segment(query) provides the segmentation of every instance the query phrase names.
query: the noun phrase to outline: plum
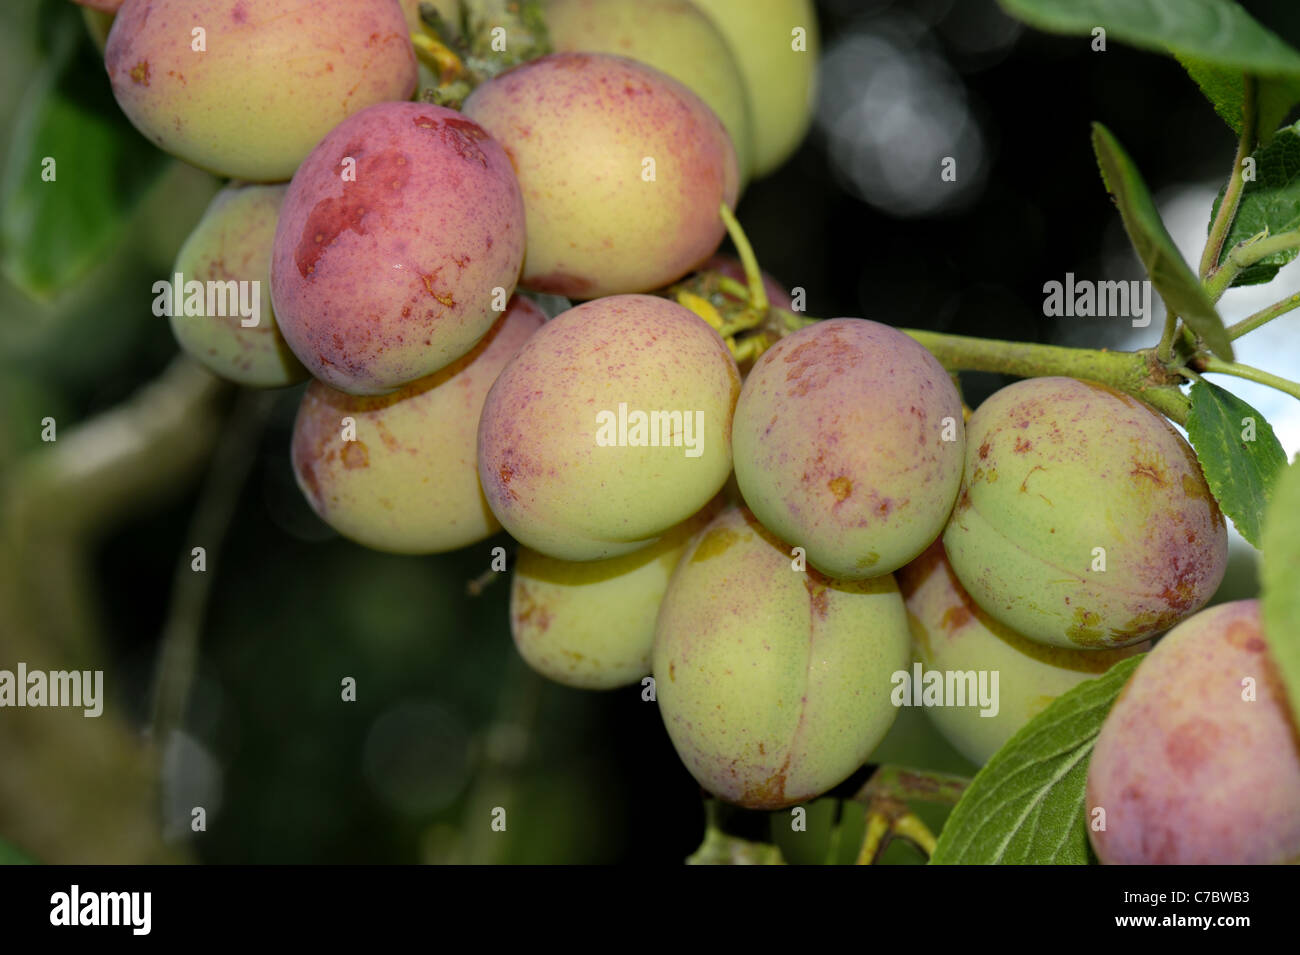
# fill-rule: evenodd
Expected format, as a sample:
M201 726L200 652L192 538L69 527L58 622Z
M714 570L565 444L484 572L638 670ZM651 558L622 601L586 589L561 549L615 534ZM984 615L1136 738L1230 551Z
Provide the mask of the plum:
M222 309L226 314L206 315L207 297L204 293L204 314L171 313L171 329L182 348L216 374L228 380L251 387L281 387L303 380L308 375L286 344L278 328L271 305L269 272L272 246L278 215L287 186L232 185L218 192L178 254L171 279L180 274L182 282L220 283L228 291L230 282L254 283L259 300L256 324L245 326L246 317L227 307Z
M475 449L478 420L488 390L509 359L544 322L544 314L530 301L516 297L488 334L468 354L434 374L386 396L353 397L315 381L306 390L296 418L292 442L292 462L297 481L316 513L342 535L373 549L399 553L447 552L482 540L501 529L486 504L477 476Z
M843 318L819 322L788 336L762 355L749 373L737 406L733 436L736 478L747 505L778 537L805 548L809 563L827 575L840 578L864 578L891 573L921 553L944 528L960 485L964 443L961 400L951 379L931 353L904 334L885 325L861 319Z
M722 506L718 500L664 534L652 545L622 556L597 561L571 562L548 557L522 546L511 584L511 633L521 657L536 671L561 684L584 689L608 689L636 682L649 673L656 617L673 570L693 535L707 524Z
M892 674L908 666L909 623L893 576L838 582L812 570L794 571L789 549L742 507L721 513L687 548L670 582L657 620L652 665L658 704L673 745L688 770L703 787L725 801L754 809L779 809L814 798L844 780L865 762L899 712L890 701Z
M1300 862L1300 742L1281 676L1265 642L1257 600L1243 600L1215 606L1192 616L1168 633L1132 675L1103 723L1088 768L1086 807L1091 821L1104 811L1104 829L1090 825L1090 839L1099 859L1106 864L1267 864Z
M795 151L811 123L815 102L819 43L817 15L810 0L693 0L716 24L735 53L746 87L753 118L753 176L769 174ZM794 48L801 29L804 45L802 50Z
M516 282L525 244L523 205L506 155L481 127L452 110L420 102L376 104L346 120L324 138L295 174L284 202L276 234L271 272L273 302L285 339L312 374L333 387L354 394L381 394L433 373L464 355L499 317Z
M609 558L644 547L700 509L722 488L731 470L731 420L740 385L737 366L717 332L686 308L659 297L631 295L604 298L569 309L545 324L504 369L487 397L480 424L478 451L480 476L489 505L507 531L522 543L550 557L577 561Z
M997 673L996 709L983 716L980 706L926 706L926 715L950 744L977 765L985 763L1010 738L1057 697L1086 680L1099 676L1120 660L1148 649L1147 643L1116 650L1071 650L1033 642L994 620L981 610L963 589L949 565L941 541L936 541L927 551L896 574L912 628L914 656L926 670Z
M995 619L1030 639L1063 647L1112 648L1139 642L1168 629L1207 603L1227 569L1226 525L1190 446L1165 419L1135 399L1097 383L1057 376L1024 380L997 391L976 410L968 424L963 484L943 541L953 570L977 604Z
M604 54L560 53L525 63L479 86L464 103L465 115L485 127L506 149L519 180L527 216L527 248L521 287L581 299L652 290L682 277L714 252L726 231L718 212L723 202L734 208L738 187L736 155L727 132L711 109L680 82L640 62Z
M125 0L118 12L105 50L105 64L117 102L134 125L165 151L219 175L261 182L285 181L325 134L347 117L375 103L409 99L417 82L416 60L401 7L392 0L321 0L307 5L298 0Z
M738 63L728 43L712 20L687 0L550 0L544 11L553 49L557 52L593 52L624 56L646 64L685 84L710 107L726 127L735 150L741 183L748 177L752 147L750 107Z

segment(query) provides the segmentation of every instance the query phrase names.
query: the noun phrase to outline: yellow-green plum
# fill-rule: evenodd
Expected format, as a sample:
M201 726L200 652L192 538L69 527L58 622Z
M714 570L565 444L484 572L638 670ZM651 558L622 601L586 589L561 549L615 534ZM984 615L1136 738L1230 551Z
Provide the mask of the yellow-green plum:
M1224 576L1227 557L1226 527L1190 446L1165 419L1137 400L1100 384L1058 376L1020 381L997 392L978 407L968 423L965 470L959 497L943 539L954 573L978 605L997 620L1032 640L1065 647L1112 648L1137 643L1171 627L1209 601Z
M532 669L558 683L585 689L608 689L636 682L650 673L656 617L674 567L693 535L705 526L721 507L713 504L670 530L650 546L625 555L604 560L577 562L558 560L521 546L513 578L511 597L511 632L519 653Z
M909 633L904 605L892 575L857 581L835 581L812 570L797 571L788 545L775 538L745 508L735 508L721 514L689 545L672 577L657 620L653 656L656 697L668 732L681 761L702 786L723 800L752 809L775 810L812 799L841 782L866 761L899 712L891 702L891 675L909 664Z
M273 302L286 341L315 377L340 390L355 394L381 394L428 375L463 356L496 321L514 289L524 249L524 213L518 187L505 154L481 127L451 109L423 103L388 103L375 105L345 120L322 140L295 174L284 202L275 239L271 274Z
M623 56L642 62L680 81L700 97L722 121L736 151L739 175L742 182L748 177L752 136L749 104L739 66L728 43L712 20L688 0L550 0L544 11L553 49L557 52L594 52Z
M713 19L736 55L752 107L753 129L753 175L762 176L774 170L794 152L810 125L815 101L819 39L817 17L811 0L692 0Z
M1192 865L1275 864L1300 862L1300 740L1280 673L1265 640L1257 600L1216 605L1189 618L1164 636L1131 677L1102 725L1088 768L1086 807L1089 818L1105 825L1089 825L1089 837L1100 861L1107 864Z
M195 165L224 176L262 182L286 181L324 134L347 117L377 102L409 99L416 85L416 61L402 9L394 0L317 0L309 5L297 0L125 0L118 12L105 50L105 64L117 102L135 126L163 149Z
M74 2L82 6L90 8L110 14L116 13L118 9L122 6L124 0L74 0Z
M216 194L201 220L177 254L171 283L203 282L203 293L191 300L200 307L194 315L190 309L172 310L170 325L180 347L216 374L239 384L254 387L279 387L302 381L308 375L281 337L271 306L269 277L271 252L278 214L287 187L280 185L229 185ZM220 299L211 296L214 314L208 314L208 288L221 291ZM243 309L251 314L241 314L240 305L256 307Z
M299 485L316 513L340 534L369 548L398 553L433 553L454 550L484 539L501 529L485 503L476 470L475 447L478 420L488 389L513 354L544 323L544 315L532 302L516 297L486 336L469 353L433 375L384 396L354 397L314 381L306 390L296 418L291 448L293 468Z
M889 325L843 317L816 323L788 336L762 355L749 372L737 407L733 435L736 477L747 506L779 537L805 549L809 563L827 575L840 578L865 578L888 574L917 556L940 534L951 511L961 481L964 441L961 402L950 376L927 350Z
M1098 677L1120 660L1147 649L1148 643L1117 650L1072 650L1033 642L992 619L973 602L951 570L941 543L937 540L927 551L895 575L905 601L912 630L914 659L922 665L923 672L962 673L987 674L988 686L993 689L991 705L982 708L974 694L968 695L965 705L924 706L925 714L952 746L976 764L984 764L1010 738L1055 699L1083 681Z
M507 531L523 544L551 557L575 561L605 559L643 548L702 508L722 488L731 470L731 420L740 385L737 366L718 333L689 310L666 299L642 295L601 298L560 313L532 337L502 372L488 396L480 423L478 449L480 476L489 505Z
M735 206L739 181L735 153L727 132L713 111L682 83L640 62L606 54L557 53L523 64L479 86L464 104L464 114L480 124L506 148L519 180L527 216L527 249L521 286L578 300L657 289L689 272L714 252L726 231L718 212L721 205Z

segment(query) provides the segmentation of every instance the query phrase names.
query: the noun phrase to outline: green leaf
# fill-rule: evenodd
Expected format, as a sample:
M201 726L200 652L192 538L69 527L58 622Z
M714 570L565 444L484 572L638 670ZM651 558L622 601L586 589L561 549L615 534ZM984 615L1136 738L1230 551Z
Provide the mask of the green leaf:
M1143 658L1142 654L1119 662L1099 678L1083 682L1053 702L1006 743L978 773L941 832L931 864L1088 864L1090 856L1085 817L1085 792L1088 761L1104 718L1131 674Z
M1268 145L1260 147L1254 154L1256 176L1243 187L1239 208L1224 242L1219 261L1220 266L1234 246L1263 232L1273 235L1300 229L1300 123L1279 130ZM1296 258L1297 250L1291 249L1276 253L1245 269L1233 280L1233 286L1267 283L1273 279L1280 268ZM1210 224L1217 214L1224 192L1222 188L1212 206Z
M1271 656L1280 669L1293 714L1300 720L1300 457L1279 475L1264 527L1261 561L1261 607L1264 632Z
M1240 135L1242 75L1248 73L1259 77L1260 133L1268 135L1300 99L1300 53L1254 19L1235 0L999 0L1007 13L1043 31L1089 36L1096 27L1104 28L1108 37L1144 49L1175 55L1197 82L1219 114Z
M113 99L102 65L75 6L68 4L55 22L50 56L32 79L18 114L0 193L0 266L13 283L35 298L47 299L75 282L114 245L131 213L170 160L130 126ZM53 182L43 179L50 158L55 162Z
M1181 316L1188 327L1201 336L1214 354L1227 361L1232 361L1232 346L1213 302L1179 252L1163 223L1147 188L1136 167L1111 133L1101 123L1093 123L1093 143L1104 183L1115 200L1123 220L1126 231L1154 286L1170 311Z
M1268 422L1251 406L1231 393L1209 382L1198 381L1190 389L1191 402L1187 430L1210 489L1225 515L1229 516L1244 539L1259 548L1265 515L1277 478L1286 465L1286 454Z
M4 840L0 840L0 865L32 865L36 864L32 859L16 848Z
M1197 58L1179 55L1178 59L1234 133L1241 136L1243 121L1244 75L1240 70L1218 67ZM1300 77L1261 79L1257 86L1256 103L1258 141L1262 144L1268 143L1291 109L1300 99Z

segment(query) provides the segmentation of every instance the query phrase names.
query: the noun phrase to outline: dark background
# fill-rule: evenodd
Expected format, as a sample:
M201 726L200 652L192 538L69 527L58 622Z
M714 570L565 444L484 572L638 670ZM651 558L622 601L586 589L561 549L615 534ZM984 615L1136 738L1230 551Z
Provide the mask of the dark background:
M641 701L639 687L597 695L551 685L523 669L509 641L504 575L475 598L464 591L505 537L451 555L408 559L370 552L337 537L315 518L293 484L287 449L299 388L277 397L223 540L214 542L198 676L182 740L168 751L162 796L170 852L204 862L678 862L698 846L704 819L699 790L675 756L654 705ZM1072 271L1084 277L1139 277L1090 151L1090 122L1103 120L1125 146L1154 190L1220 181L1230 168L1235 139L1175 61L1110 42L1106 53L1091 52L1088 41L1013 29L987 0L863 2L819 2L823 54L840 53L822 89L823 109L803 147L779 172L749 187L737 211L764 268L785 285L806 289L809 314L862 316L896 325L999 338L1115 345L1135 342L1105 327L1065 328L1042 316L1042 284ZM167 326L150 315L140 290L167 272L173 254L219 183L178 166L154 189L121 245L73 293L39 306L0 282L0 466L11 470L40 444L33 422L50 413L69 426L111 408L160 373L176 352ZM111 701L131 728L147 722L154 661L203 485L200 474L176 485L90 543L90 624L105 647ZM836 163L831 104L850 102L880 62L845 55L846 44L873 37L937 82L939 108L914 112L918 127L951 109L978 128L977 145L954 133L960 189L936 180L916 194L853 177ZM0 838L42 861L104 861L92 838L62 841L41 823L48 794L0 784ZM14 122L42 34L63 3L9 3L0 15L6 124ZM880 758L967 773L971 768L906 711ZM1300 6L1289 0L1244 3L1263 24L1300 46ZM873 161L938 168L919 137L878 141ZM102 69L88 40L82 54L87 94L112 107ZM997 376L963 378L972 406L1002 382ZM189 807L207 807L208 831L189 833ZM489 831L493 806L508 808L508 832ZM356 678L358 701L340 702L339 680ZM90 807L102 799L93 788L62 796ZM756 815L735 824L759 833L768 821ZM892 861L915 861L901 846ZM1139 342L1155 340L1158 320Z

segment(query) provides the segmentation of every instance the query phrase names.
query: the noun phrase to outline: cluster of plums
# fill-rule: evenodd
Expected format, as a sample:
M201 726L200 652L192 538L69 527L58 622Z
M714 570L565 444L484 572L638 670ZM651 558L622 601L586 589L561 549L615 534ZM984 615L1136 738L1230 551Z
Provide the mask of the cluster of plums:
M896 717L892 676L918 660L928 669L998 671L1001 699L994 718L967 706L926 710L955 747L980 764L1055 697L1172 629L1142 665L1103 729L1089 777L1090 802L1108 809L1109 827L1093 837L1103 861L1268 861L1300 855L1300 760L1253 602L1202 611L1226 570L1225 523L1186 441L1147 405L1098 384L1057 377L1021 381L993 395L966 420L955 382L926 349L890 326L851 317L814 323L778 341L744 374L715 327L675 301L651 294L709 261L725 234L718 208L788 156L807 128L816 51L815 20L807 0L556 0L545 7L555 51L483 82L458 111L410 99L418 82L410 32L422 28L411 0L124 0L108 38L105 61L119 104L140 130L177 157L237 181L221 191L179 254L174 272L200 283L261 280L265 321L253 328L199 307L170 318L180 346L216 373L246 386L281 387L310 378L293 431L292 465L310 505L340 534L375 549L414 554L464 549L504 529L520 542L509 611L517 650L538 672L567 685L601 690L654 679L656 701L681 760L705 788L736 805L774 810L819 796L865 763ZM585 300L550 320L518 289ZM441 0L444 21L461 24L454 0ZM1242 677L1259 685L1252 702L1242 702Z

